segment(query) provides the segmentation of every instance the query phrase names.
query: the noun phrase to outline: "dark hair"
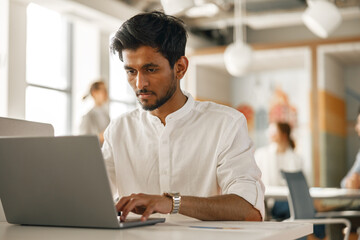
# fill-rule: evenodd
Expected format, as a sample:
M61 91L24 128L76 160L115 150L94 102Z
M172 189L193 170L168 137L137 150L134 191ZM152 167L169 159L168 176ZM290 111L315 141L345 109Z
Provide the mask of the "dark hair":
M90 95L91 95L92 92L96 90L99 90L101 85L105 85L104 81L103 80L99 80L97 81L96 81L91 84L89 92L85 95L83 96L83 100L84 100Z
M295 149L295 143L293 139L291 137L291 126L287 123L281 122L277 122L277 126L279 130L282 134L285 134L288 140L289 144L292 149Z
M187 38L186 30L183 21L175 17L167 15L161 12L156 11L148 13L143 13L136 15L123 23L112 39L112 42L110 48L114 54L118 52L120 60L123 61L122 52L125 49L135 50L142 46L149 46L159 51L169 62L171 68L173 68L176 62L180 57L185 55L185 49Z

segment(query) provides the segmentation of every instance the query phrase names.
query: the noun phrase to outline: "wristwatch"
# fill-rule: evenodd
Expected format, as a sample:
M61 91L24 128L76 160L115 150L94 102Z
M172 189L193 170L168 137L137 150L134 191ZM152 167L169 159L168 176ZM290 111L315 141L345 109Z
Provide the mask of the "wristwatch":
M171 214L175 214L179 213L181 202L181 197L180 193L164 193L163 195L172 199L172 209L170 213Z

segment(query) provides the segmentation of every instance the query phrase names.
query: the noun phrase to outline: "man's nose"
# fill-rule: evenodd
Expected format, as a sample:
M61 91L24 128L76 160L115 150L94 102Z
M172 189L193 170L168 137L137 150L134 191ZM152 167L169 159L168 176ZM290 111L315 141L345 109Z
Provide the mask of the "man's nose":
M143 76L145 75L139 72L137 75L136 84L137 89L143 89L149 85L148 78L147 80L146 76Z

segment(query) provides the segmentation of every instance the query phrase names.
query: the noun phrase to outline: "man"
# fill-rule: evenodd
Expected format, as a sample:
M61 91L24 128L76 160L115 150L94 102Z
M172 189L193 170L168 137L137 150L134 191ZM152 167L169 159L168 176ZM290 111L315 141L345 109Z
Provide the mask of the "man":
M360 189L360 151L359 151L356 156L356 158L355 162L353 166L341 182L341 187L345 188L356 189ZM359 108L359 113L357 117L357 122L355 126L355 130L360 137L360 110Z
M158 12L138 14L126 21L115 34L111 47L114 52L119 54L119 58L123 61L129 83L135 92L141 108L125 114L111 122L104 135L105 139L103 152L113 192L123 197L116 204L117 211L122 212L121 219L125 220L129 212L142 214L141 220L145 220L153 213L177 213L204 220L248 220L259 221L264 219L264 188L260 179L261 173L253 158L253 145L248 136L245 117L236 110L210 102L199 102L194 100L190 94L181 92L180 81L188 69L188 60L185 56L186 32L182 22L177 18Z

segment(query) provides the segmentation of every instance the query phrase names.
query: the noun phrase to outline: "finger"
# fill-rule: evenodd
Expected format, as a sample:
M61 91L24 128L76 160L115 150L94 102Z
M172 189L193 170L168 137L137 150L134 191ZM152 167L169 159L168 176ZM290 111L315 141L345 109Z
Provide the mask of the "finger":
M146 209L141 218L141 221L146 221L153 212L154 214L155 206L154 204L150 204Z
M138 214L143 214L145 212L146 208L147 207L141 206L136 206L132 211L133 213Z
M122 197L118 202L116 205L116 208L118 212L122 211L123 207L131 200L131 196L125 196L127 197Z
M143 204L143 200L134 198L133 198L123 207L122 212L122 217L123 219L121 220L125 220L129 212L133 210L134 208L138 206L142 206Z

